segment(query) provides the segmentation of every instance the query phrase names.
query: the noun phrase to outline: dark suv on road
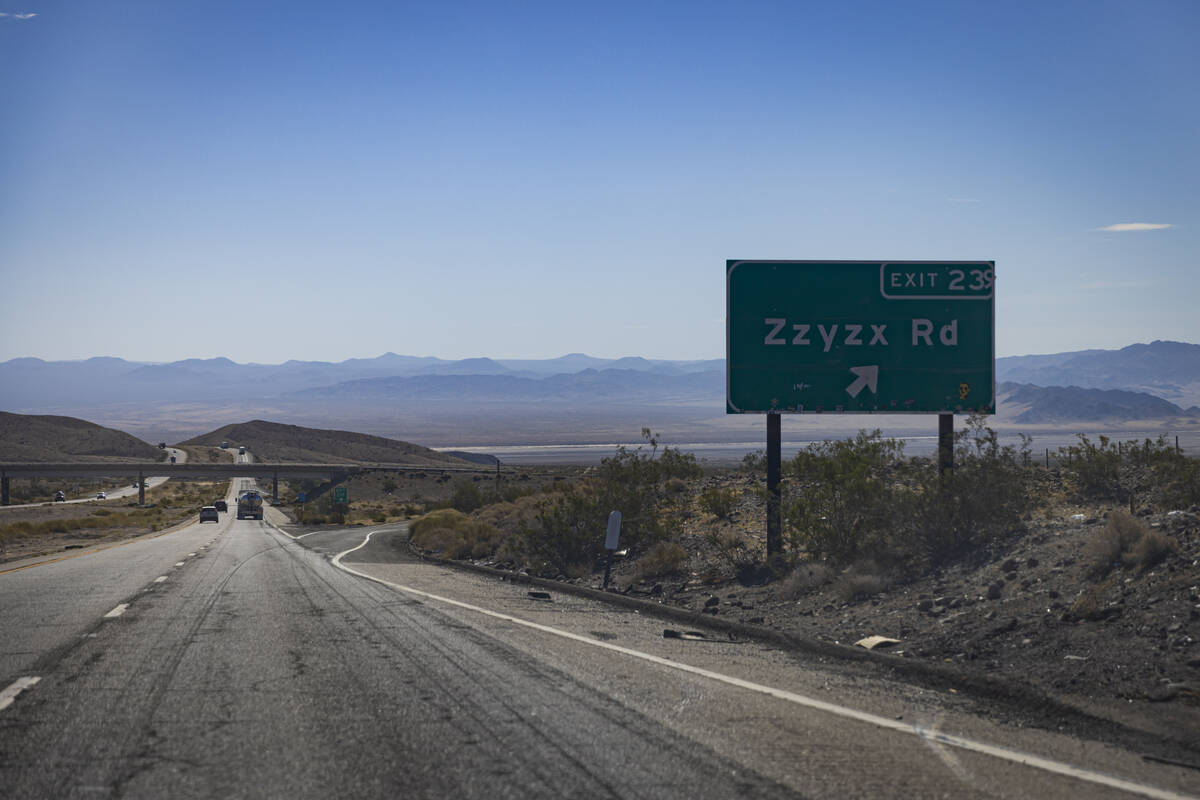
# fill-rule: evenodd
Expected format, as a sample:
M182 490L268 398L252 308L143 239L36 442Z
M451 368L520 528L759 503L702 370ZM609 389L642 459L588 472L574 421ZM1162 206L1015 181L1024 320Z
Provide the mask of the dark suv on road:
M55 492L54 502L66 501L66 497L65 492L61 490Z
M213 506L205 506L200 510L199 517L199 522L203 523L207 521L219 522L219 517L217 509Z
M217 500L213 504L217 511L222 512L227 512L228 510L227 502L224 500Z

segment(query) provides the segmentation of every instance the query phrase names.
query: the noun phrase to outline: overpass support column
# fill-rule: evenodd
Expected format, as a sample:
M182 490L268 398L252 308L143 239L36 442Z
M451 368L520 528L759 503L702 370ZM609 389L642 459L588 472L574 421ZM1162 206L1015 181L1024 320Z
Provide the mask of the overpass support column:
M278 503L278 472L276 471L273 475L272 495L272 499L273 503Z
M0 473L0 505L6 506L10 504L10 477L3 473Z
M139 470L138 477L138 506L145 506L145 489L143 473Z

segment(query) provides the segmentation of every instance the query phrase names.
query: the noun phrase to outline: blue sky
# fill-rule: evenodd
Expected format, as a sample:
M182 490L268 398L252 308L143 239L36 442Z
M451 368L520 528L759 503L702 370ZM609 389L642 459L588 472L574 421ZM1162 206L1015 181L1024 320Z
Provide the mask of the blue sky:
M724 356L725 259L960 259L997 261L997 356L1053 352L1164 339L1200 342L1200 213L1200 4L1193 2L847 2L361 3L0 0L0 358L117 356L154 361L224 355L238 361L335 360L393 352L446 357L552 357L569 352L673 358Z

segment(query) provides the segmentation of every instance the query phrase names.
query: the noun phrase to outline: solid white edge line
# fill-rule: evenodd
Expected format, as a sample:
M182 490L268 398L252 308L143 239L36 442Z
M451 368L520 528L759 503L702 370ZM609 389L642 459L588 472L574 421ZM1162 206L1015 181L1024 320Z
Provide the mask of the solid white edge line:
M115 618L121 616L126 611L129 606L129 603L121 603L104 615L104 618Z
M37 676L26 676L17 679L11 684L0 692L0 711L2 711L12 704L17 696L23 691L30 688L39 682L41 678Z
M339 554L331 560L334 565L346 572L400 591L591 646L619 653L652 663L839 716L927 740L1095 784L1159 800L1196 800L1191 796L1147 786L1087 769L963 737L928 729L787 691L759 684L606 642L597 640L388 581L356 570L342 563L342 558L364 547L376 531L371 531L360 544Z

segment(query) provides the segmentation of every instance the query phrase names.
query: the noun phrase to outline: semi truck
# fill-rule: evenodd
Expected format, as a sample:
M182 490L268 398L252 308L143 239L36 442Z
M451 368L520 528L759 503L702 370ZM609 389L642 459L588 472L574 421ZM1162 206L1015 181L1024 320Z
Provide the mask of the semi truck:
M248 518L262 520L263 518L263 499L261 495L253 491L246 491L239 496L237 500L237 507L236 516L239 520Z

